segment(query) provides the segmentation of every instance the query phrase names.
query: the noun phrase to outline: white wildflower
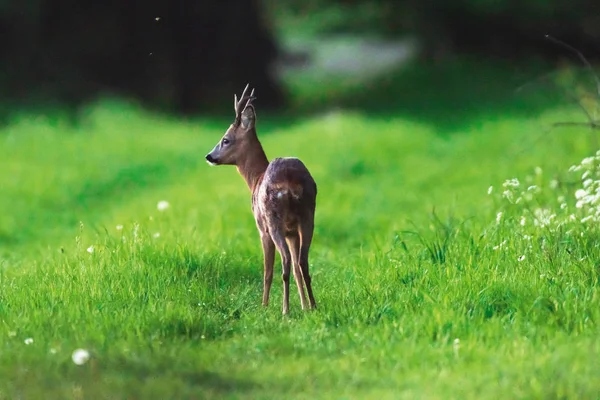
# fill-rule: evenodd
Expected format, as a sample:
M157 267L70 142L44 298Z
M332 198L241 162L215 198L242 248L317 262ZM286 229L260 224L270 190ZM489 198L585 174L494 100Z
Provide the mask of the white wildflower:
M594 218L594 216L593 215L589 215L581 219L581 223L584 223Z
M160 236L160 232L157 232L153 234L154 239L155 238L159 238Z
M76 349L72 354L72 361L77 365L82 365L86 363L89 359L90 355L88 351L84 349Z
M549 184L550 188L552 189L556 189L558 186L558 181L556 179L552 179Z
M542 173L543 172L541 167L537 166L535 168L535 174L537 175L541 175Z
M500 243L500 244L493 247L493 250L498 250L503 248L507 241L505 239L504 241Z
M548 225L550 225L551 221L556 217L556 215L551 213L550 209L545 209L539 208L534 211L535 221L534 219L534 224L537 226L544 227Z
M525 226L526 224L526 218L525 216L521 216L520 223L521 226Z
M503 183L503 187L519 187L520 183L518 179L514 178L513 179L507 180Z
M94 252L94 247L93 245L87 248L87 252L91 254Z
M537 187L536 185L531 185L533 186L529 186L527 189L527 191L534 191L538 188Z
M518 261L520 262L524 260L525 260L526 256L525 258L525 255L520 255L522 256L518 257Z
M581 166L587 167L592 165L594 161L594 158L592 157L585 157L581 162Z
M170 205L168 201L162 200L163 201L159 201L157 205L157 209L160 211L163 211L167 209Z
M26 338L24 341L25 344L28 345L33 343L34 342L33 338Z
M487 194L490 195L492 194L493 190L493 186L490 186L488 189Z
M120 230L119 231L123 229L123 225L117 225L116 228L116 230Z
M580 199L584 198L587 194L587 192L586 191L582 189L578 189L575 193L575 197L576 199Z
M499 224L501 221L503 213L502 212L498 212L496 218L496 222Z

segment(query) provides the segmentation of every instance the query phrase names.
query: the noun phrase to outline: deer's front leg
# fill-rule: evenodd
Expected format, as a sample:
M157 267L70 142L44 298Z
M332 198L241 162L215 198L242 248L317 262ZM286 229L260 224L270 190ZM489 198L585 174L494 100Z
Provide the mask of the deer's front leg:
M273 278L273 273L275 253L275 246L271 238L268 234L261 231L260 236L262 245L264 261L264 272L263 295L263 300L262 302L263 306L267 306L269 302L269 296L272 282Z

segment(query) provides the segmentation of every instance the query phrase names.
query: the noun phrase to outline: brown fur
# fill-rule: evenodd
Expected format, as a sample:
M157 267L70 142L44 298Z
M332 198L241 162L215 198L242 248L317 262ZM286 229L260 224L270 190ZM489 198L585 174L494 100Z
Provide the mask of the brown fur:
M251 103L253 99L253 91L246 97L247 85L239 102L234 95L234 108L236 112L236 118L220 141L206 157L207 161L212 165L234 165L245 180L252 194L252 209L261 240L264 258L264 274L263 305L268 306L270 289L272 284L275 249L280 253L282 264L283 296L283 315L289 312L289 287L290 271L292 267L303 310L307 308L304 286L305 284L310 308L316 308L309 271L308 256L313 237L317 190L317 185L305 165L297 158L276 158L269 162L256 134L255 123L256 118L254 108Z

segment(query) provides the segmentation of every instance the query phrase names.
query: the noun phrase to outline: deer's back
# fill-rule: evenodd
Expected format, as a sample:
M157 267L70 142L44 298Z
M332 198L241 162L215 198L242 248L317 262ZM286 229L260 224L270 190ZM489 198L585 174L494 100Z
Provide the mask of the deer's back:
M284 158L276 158L271 161L265 172L263 180L263 185L270 187L276 187L282 184L286 184L300 185L306 197L316 197L316 185L314 180L307 168L302 161L297 158L286 157Z
M254 203L254 208L258 218L264 220L265 225L281 224L286 232L294 232L302 219L313 218L316 204L317 186L312 176L302 161L296 158L274 158L266 169Z

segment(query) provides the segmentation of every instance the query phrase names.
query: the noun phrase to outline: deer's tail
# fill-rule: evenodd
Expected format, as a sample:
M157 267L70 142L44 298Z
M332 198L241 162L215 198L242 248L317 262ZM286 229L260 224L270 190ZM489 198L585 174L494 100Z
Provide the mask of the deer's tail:
M298 201L302 196L303 192L303 188L300 183L290 182L282 182L274 185L275 193L276 198L281 199L285 198L289 200L293 200Z

